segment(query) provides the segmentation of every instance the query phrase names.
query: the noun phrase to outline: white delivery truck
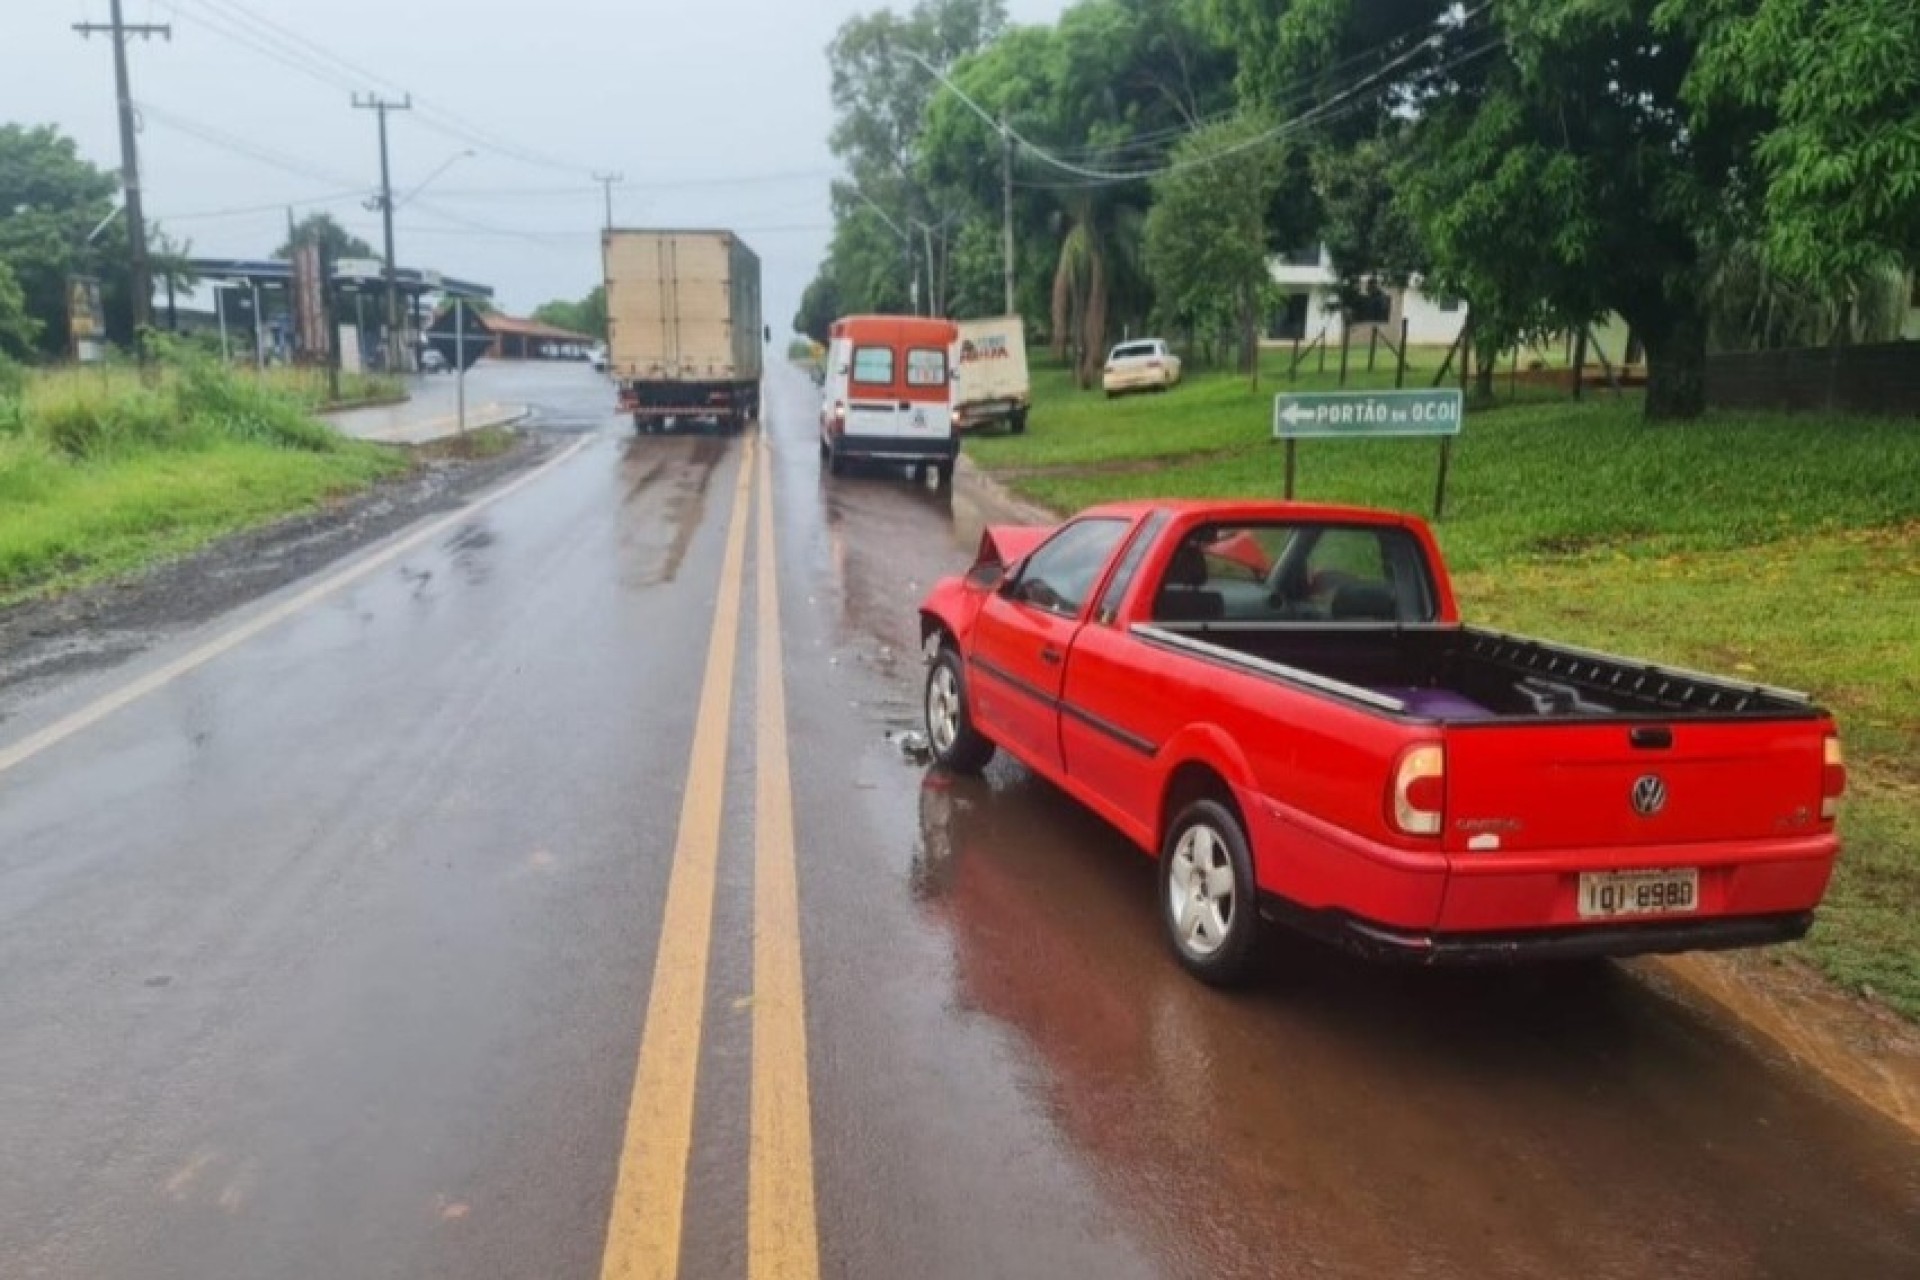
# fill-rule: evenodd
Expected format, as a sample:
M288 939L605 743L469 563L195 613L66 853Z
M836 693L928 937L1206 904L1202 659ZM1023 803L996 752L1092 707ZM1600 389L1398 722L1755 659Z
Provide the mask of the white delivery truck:
M731 231L609 230L602 235L609 336L609 368L619 387L619 406L644 433L662 429L671 422L707 419L736 430L759 416L763 342L770 337L762 320L760 261Z
M1026 428L1031 399L1027 352L1022 317L1010 316L964 320L959 322L960 351L955 409L958 428L965 431L1004 422L1012 433L1022 433Z

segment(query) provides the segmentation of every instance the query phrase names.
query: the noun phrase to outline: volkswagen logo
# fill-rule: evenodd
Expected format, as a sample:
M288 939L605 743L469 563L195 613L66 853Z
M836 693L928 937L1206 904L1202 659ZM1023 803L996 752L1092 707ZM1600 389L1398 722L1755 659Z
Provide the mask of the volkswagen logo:
M1644 817L1654 816L1664 808L1667 798L1666 784L1659 776L1650 774L1636 779L1631 791L1631 802L1635 812Z

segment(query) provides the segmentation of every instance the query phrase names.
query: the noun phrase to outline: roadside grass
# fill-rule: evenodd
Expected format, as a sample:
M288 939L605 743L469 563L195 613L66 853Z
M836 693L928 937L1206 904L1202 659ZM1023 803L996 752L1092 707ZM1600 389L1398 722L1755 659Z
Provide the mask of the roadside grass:
M348 440L314 419L293 389L190 361L144 382L133 373L68 370L30 373L16 394L0 400L0 604L113 576L192 549L224 534L355 491L410 465L398 451Z
M1454 448L1441 538L1451 560L1465 570L1515 557L1615 550L1634 556L1743 546L1819 531L1880 527L1920 518L1920 428L1902 420L1721 413L1682 427L1641 422L1637 396L1472 411ZM1266 438L1265 421L1214 411L1199 395L1182 405L1179 390L1084 429L1107 434L1102 454L1049 448L1050 434L1080 431L1046 392L1037 389L1031 436L1041 456L1080 458L1078 464L1031 471L1019 449L1024 437L967 442L971 455L1020 494L1066 512L1100 501L1158 496L1276 498L1283 490L1284 447ZM1295 494L1299 499L1358 503L1432 513L1439 445L1432 439L1299 442ZM1233 442L1200 458L1191 456L1191 442L1203 438Z
M1031 371L1033 409L1025 435L985 432L968 437L964 448L985 467L1020 471L1128 464L1215 453L1266 441L1271 432L1273 396L1284 391L1316 392L1341 389L1335 351L1324 373L1311 358L1289 379L1290 349L1263 348L1258 389L1247 376L1210 369L1188 372L1179 386L1165 393L1138 393L1107 399L1099 390L1077 391L1069 371L1042 355L1035 356ZM1495 399L1479 407L1481 413L1529 404L1569 404L1565 390L1521 382L1512 389L1504 371L1496 380ZM1392 389L1398 377L1390 353L1382 350L1375 370L1366 370L1363 349L1349 365L1346 390ZM1447 355L1444 348L1411 348L1404 385L1408 390L1429 388ZM1459 386L1456 365L1444 385ZM1588 391L1595 399L1613 396L1609 391Z
M1847 847L1813 936L1792 948L1838 982L1920 1020L1920 421L1722 412L1688 425L1645 425L1637 397L1599 394L1577 404L1567 400L1472 411L1454 450L1445 519L1438 527L1468 619L1501 628L1809 691L1841 720L1853 781L1842 822ZM1040 370L1029 436L967 441L968 452L1016 492L1062 512L1118 497L1279 497L1284 450L1266 439L1272 382L1255 398L1240 380L1200 379L1170 394L1112 403L1071 389L1064 373ZM1437 454L1434 440L1301 442L1296 496L1431 513Z

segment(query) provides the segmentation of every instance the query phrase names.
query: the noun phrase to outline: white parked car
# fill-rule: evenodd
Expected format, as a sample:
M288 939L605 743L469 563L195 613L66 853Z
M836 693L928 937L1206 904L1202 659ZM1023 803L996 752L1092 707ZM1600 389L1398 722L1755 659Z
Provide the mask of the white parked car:
M1111 350L1103 371L1103 388L1109 397L1132 391L1166 391L1181 381L1181 362L1162 339L1145 339L1120 343Z

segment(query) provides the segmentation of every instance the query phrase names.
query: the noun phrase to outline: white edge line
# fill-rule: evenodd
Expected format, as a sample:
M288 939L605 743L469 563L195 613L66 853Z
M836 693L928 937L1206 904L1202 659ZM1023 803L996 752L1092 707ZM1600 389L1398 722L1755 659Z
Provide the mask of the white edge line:
M124 685L9 746L0 747L0 775L12 769L216 659L343 588L369 576L450 529L531 484L563 464L596 438L586 435L547 462L324 579L184 655Z

